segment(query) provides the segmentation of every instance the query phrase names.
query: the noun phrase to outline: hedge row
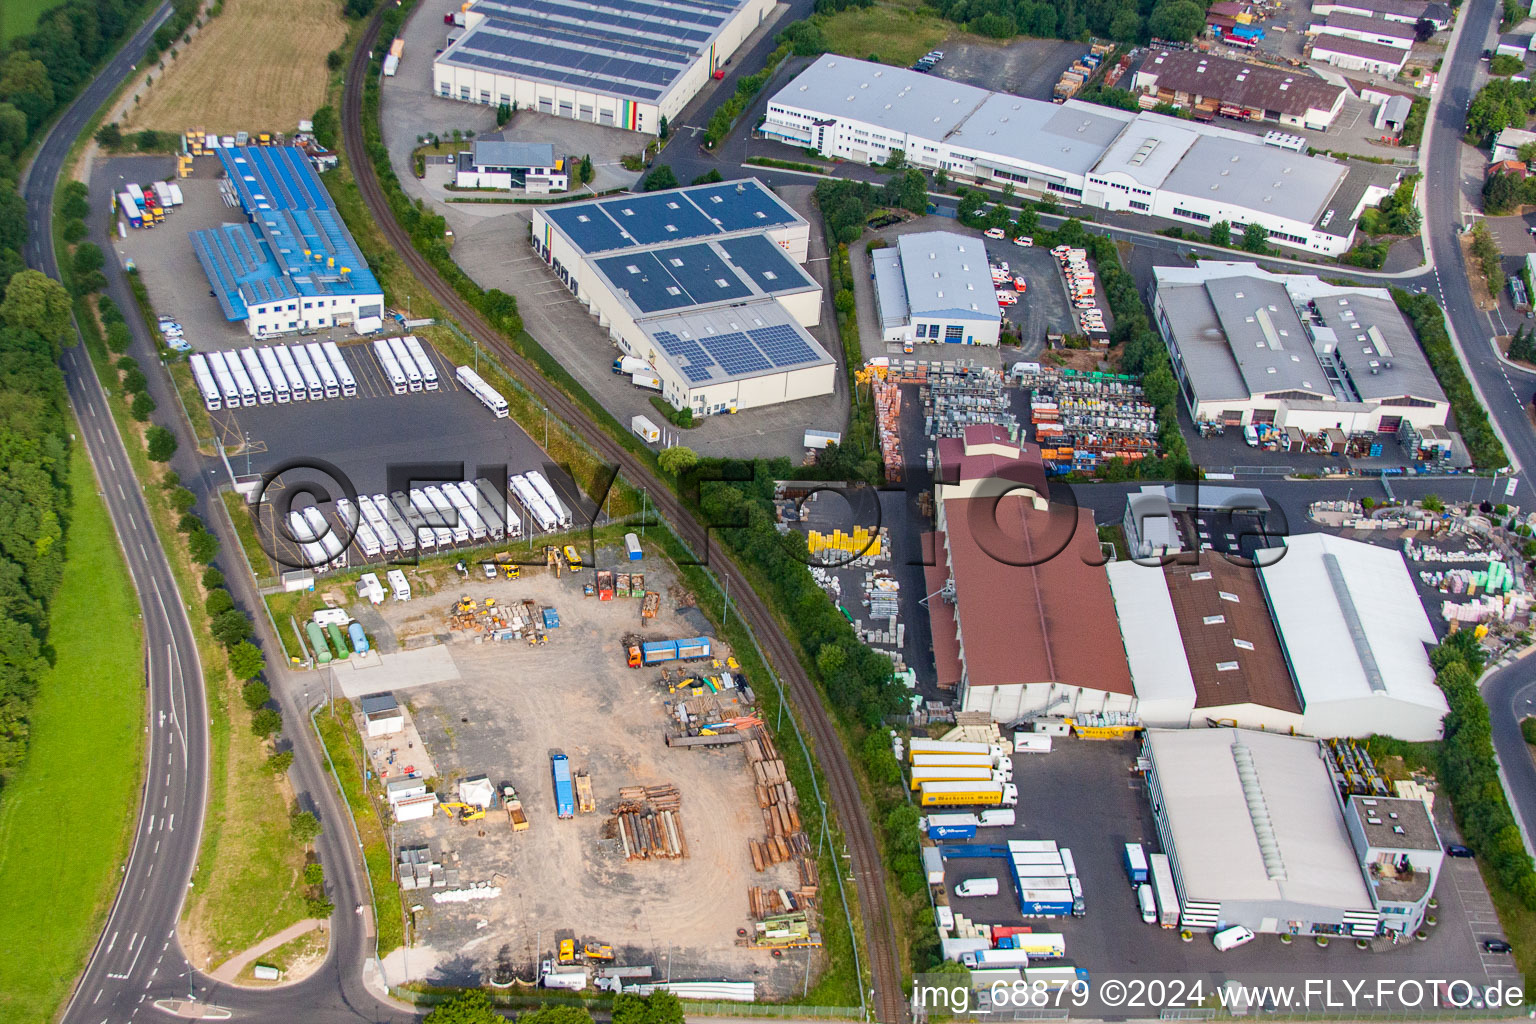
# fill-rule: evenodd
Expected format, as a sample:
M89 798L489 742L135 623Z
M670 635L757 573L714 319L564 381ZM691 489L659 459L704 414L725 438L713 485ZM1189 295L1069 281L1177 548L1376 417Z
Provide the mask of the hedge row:
M1474 463L1481 469L1499 469L1509 465L1508 455L1494 431L1487 413L1473 392L1448 333L1443 313L1434 299L1426 293L1412 294L1400 289L1393 289L1392 294L1397 305L1412 322L1435 374L1450 403L1453 416Z

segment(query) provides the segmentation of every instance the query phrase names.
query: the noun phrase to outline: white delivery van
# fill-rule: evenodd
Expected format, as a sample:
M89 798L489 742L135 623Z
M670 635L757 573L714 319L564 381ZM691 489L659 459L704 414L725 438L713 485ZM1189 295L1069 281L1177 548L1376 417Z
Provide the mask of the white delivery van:
M1255 933L1243 926L1234 926L1215 933L1213 937L1213 944L1218 951L1225 952L1231 949L1245 944L1255 939Z
M999 884L996 878L974 878L962 881L955 887L954 894L959 897L996 896L999 892Z
M1136 893L1141 916L1144 922L1155 925L1158 921L1157 911L1154 894L1152 888L1149 884L1143 883L1137 887Z
M1016 813L1014 809L992 809L979 812L979 826L984 827L1014 826L1016 822Z

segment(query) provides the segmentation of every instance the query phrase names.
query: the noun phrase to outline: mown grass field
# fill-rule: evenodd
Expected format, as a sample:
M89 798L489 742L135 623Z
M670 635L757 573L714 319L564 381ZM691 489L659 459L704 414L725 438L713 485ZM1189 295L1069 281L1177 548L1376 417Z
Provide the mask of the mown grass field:
M39 16L46 10L58 4L59 0L6 0L0 7L0 44L32 30Z
M0 903L0 1021L48 1022L67 995L104 922L131 839L139 796L144 734L143 648L137 600L87 456L77 445L71 456L72 513L63 581L53 605L51 630L57 661L44 679L31 717L31 751L26 767L0 798L0 873L14 896Z
M831 52L862 60L872 55L882 62L895 65L909 66L926 53L933 49L953 31L954 27L924 8L913 4L877 2L874 6L864 8L850 7L819 22Z
M197 128L224 133L265 130L293 133L300 119L308 119L324 103L329 76L325 55L342 43L347 31L337 0L224 0L222 13L208 22L190 45L178 42L179 57L166 61L166 71L149 71L155 80L143 102L126 119L132 128L174 131Z

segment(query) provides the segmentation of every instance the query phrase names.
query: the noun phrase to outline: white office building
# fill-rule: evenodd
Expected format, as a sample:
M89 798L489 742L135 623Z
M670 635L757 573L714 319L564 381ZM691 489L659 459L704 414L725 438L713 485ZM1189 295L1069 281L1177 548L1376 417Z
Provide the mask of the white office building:
M896 149L913 165L999 188L1010 185L1023 192L1051 195L1089 207L1142 213L1204 228L1223 219L1237 228L1253 222L1266 228L1272 242L1311 253L1336 255L1350 248L1358 215L1388 192L1379 169L1359 170L1328 158L1309 156L1250 134L1152 113L1134 113L1073 100L1060 104L997 93L907 70L826 55L771 97L759 133L827 157L881 164Z
M879 320L883 339L890 342L997 346L1002 318L985 250L979 238L952 232L927 232L899 236L894 246L873 251L872 257Z

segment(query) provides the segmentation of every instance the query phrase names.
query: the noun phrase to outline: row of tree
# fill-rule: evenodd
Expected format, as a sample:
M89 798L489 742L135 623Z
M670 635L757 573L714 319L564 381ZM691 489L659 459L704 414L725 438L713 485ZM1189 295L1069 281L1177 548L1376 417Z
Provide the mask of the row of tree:
M1089 34L1123 43L1145 42L1149 39L1191 41L1203 31L1206 22L1205 5L1195 0L1020 0L929 0L929 4L948 20L963 26L967 31L997 39L1007 39L1019 35L1078 40Z
M1509 464L1508 456L1493 429L1486 410L1476 398L1448 334L1443 313L1433 297L1426 293L1412 294L1400 289L1392 289L1392 295L1399 308L1411 321L1433 370L1450 403L1454 420L1476 465L1484 470L1501 468Z
M645 997L629 994L616 995L611 1006L611 1024L684 1024L684 1012L680 1000L668 991L658 990ZM506 1024L508 1018L497 1012L488 992L476 989L459 993L438 1004L426 1017L424 1024ZM590 1012L583 1006L554 1004L518 1013L515 1018L518 1024L594 1024Z

